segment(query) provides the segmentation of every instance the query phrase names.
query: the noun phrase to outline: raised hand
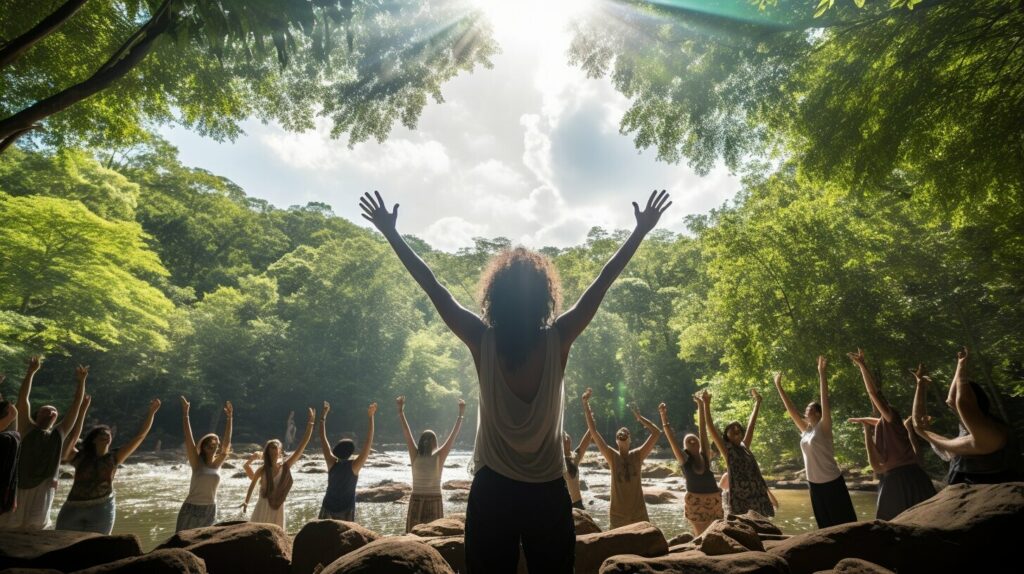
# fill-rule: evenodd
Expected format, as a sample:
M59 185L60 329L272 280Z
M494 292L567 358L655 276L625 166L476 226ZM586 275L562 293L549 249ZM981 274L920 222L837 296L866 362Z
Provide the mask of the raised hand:
M817 369L819 374L825 374L827 367L827 358L823 355L819 355L817 359Z
M458 402L460 416L462 416L465 410L466 404L464 400L465 399L460 398Z
M968 349L965 345L957 354L957 358L959 363L966 363L969 355Z
M37 355L32 355L28 360L28 365L27 369L29 373L35 373L40 369L41 365L41 357Z
M84 411L86 410L90 407L92 399L91 395L85 395L83 399L83 404L82 402L81 410Z
M85 380L89 373L89 365L78 365L75 370L75 379L80 382Z
M588 404L593 392L591 388L587 388L585 392L581 395L581 400L586 404L587 402Z
M659 192L655 189L651 194L642 212L636 202L632 203L636 220L636 228L646 234L656 226L661 216L672 203L669 199L669 196L664 189Z
M396 403L399 410L400 411L404 410L405 398L404 396L400 396L396 397Z
M858 348L856 352L847 353L847 355L851 360L853 362L860 367L866 367L866 361L864 353L862 349Z
M155 397L150 403L148 411L150 415L154 415L161 407L161 401Z
M759 403L763 400L761 395L760 394L757 390L758 389L751 389L750 393L752 397L755 401Z
M663 402L659 404L658 409L660 415L664 418L667 414L667 407L666 403Z
M183 416L188 416L190 409L190 403L183 394L179 398L182 409Z
M325 400L322 405L322 409L321 420L326 419L327 416L331 409L331 406L329 402Z
M708 390L704 390L701 395L701 401L706 404L710 405L712 397Z
M377 404L376 402L369 404L367 412L369 417L373 417L375 414L377 410Z
M630 406L631 411L635 418L638 422L641 420L641 415L637 404L633 402Z
M916 384L930 384L932 381L930 377L928 376L927 371L923 363L919 363L918 367L916 369L910 370L911 374L914 376Z
M396 227L397 215L399 204L395 204L392 211L388 213L383 200L379 192L375 190L373 195L366 193L360 198L360 205L363 210L362 217L374 224L377 229L383 233L390 231L394 231Z
M777 371L774 375L773 380L774 385L777 387L781 386L782 378L782 373Z
M231 401L226 401L223 410L224 413L227 418L233 418L233 406Z
M316 413L315 409L309 406L308 411L307 424L313 424L315 423Z

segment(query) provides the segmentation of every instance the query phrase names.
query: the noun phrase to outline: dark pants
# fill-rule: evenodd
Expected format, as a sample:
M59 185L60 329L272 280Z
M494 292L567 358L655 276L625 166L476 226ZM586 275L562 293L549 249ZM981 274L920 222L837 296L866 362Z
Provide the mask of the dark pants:
M571 501L563 478L543 483L529 483L513 480L485 467L476 472L470 491L466 515L465 548L467 571L471 574L500 573L516 573L521 543L530 573L572 573L574 564L575 532Z
M808 482L813 512L819 529L841 524L857 521L857 517L844 477L840 476L834 480L826 483L816 483Z

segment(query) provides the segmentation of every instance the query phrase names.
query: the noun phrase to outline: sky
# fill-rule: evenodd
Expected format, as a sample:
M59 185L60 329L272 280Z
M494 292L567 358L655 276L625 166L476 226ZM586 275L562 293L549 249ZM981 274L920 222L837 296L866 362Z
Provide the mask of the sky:
M668 189L674 201L659 227L680 232L686 215L705 212L734 197L740 179L719 166L702 178L684 164L672 165L656 161L654 150L637 151L630 136L619 134L618 124L629 103L606 78L588 79L578 67L570 66L566 55L571 38L568 22L587 6L587 0L519 0L478 0L491 21L501 52L492 59L493 68L464 73L443 86L444 103L428 103L414 131L397 125L386 142L368 141L349 149L346 135L331 140L328 121L305 133L290 133L273 124L248 121L242 124L247 135L223 144L179 128L165 128L162 135L179 148L182 162L231 178L249 194L283 208L314 201L330 204L336 214L366 226L370 224L359 217L358 198L365 191L379 190L388 204L400 203L398 227L402 233L416 235L440 250L453 251L472 244L472 238L503 236L528 247L580 245L592 226L627 230L633 226L632 200L642 204L653 189Z

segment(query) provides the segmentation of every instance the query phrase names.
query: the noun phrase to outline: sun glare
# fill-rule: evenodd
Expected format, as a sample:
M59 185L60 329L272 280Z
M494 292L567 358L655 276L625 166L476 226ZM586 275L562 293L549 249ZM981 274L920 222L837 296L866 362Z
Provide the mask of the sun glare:
M522 41L547 45L551 39L566 33L566 28L573 18L582 16L597 0L473 0L490 22L499 41Z

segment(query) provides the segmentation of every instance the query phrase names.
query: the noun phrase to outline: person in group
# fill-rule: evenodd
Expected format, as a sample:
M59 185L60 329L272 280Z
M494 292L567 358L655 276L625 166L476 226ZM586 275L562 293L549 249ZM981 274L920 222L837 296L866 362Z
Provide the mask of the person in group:
M683 448L680 448L668 418L667 404L662 403L658 406L663 429L673 453L681 468L686 482L686 493L684 499L684 515L690 523L695 536L699 536L714 520L724 518L722 492L716 483L710 464L711 454L704 417L704 410L699 396L693 396L698 416L698 436L691 433L683 437Z
M929 442L940 455L950 463L947 478L948 484L994 484L1021 480L1021 456L1012 429L990 412L990 401L981 386L967 378L968 349L964 348L957 356L957 366L946 402L958 417L959 433L957 438L948 438L930 430L930 419L927 415L926 406L927 390L931 380L920 365L915 372L916 388L912 418L914 431L923 439Z
M374 436L374 418L377 408L377 403L371 403L367 408L368 424L367 432L361 452L354 459L355 443L350 439L342 439L331 448L327 438L326 419L331 407L328 402L324 400L321 420L320 437L322 451L328 470L328 484L318 517L322 519L331 519L355 522L355 493L359 473L370 455Z
M588 388L581 397L588 429L596 445L608 463L611 475L611 496L609 514L611 528L649 520L641 483L641 473L643 462L652 451L661 435L660 429L649 420L641 415L636 405L632 405L633 416L649 431L649 436L639 448L630 450L630 430L624 426L616 432L616 442L617 450L612 450L597 429L589 402L593 390Z
M67 499L58 513L56 529L90 532L109 535L114 525L116 513L116 498L112 483L118 467L124 463L145 439L151 429L154 418L161 405L160 399L152 399L141 428L134 438L121 448L111 450L112 436L109 427L102 425L92 428L82 441L82 448L73 457L71 462L75 469L74 480Z
M572 439L568 432L564 433L563 438L563 446L565 461L565 470L563 475L570 497L572 507L584 510L585 508L582 501L582 495L580 487L580 480L579 471L581 462L591 441L591 436L589 428L584 434L575 450L571 450Z
M890 520L908 508L935 495L936 489L920 464L904 422L897 411L884 397L867 365L863 351L859 349L847 355L859 369L870 401L880 415L874 427L873 439L880 464L885 468L879 480L876 519Z
M18 416L18 411L16 407L0 395L0 515L5 515L13 510L16 501L18 460L20 452L21 440L20 435L16 429ZM0 374L0 385L4 381L4 376Z
M181 396L183 434L185 439L184 448L191 470L189 492L178 513L175 531L211 526L216 522L217 508L216 497L220 479L219 471L230 452L233 427L233 407L230 401L224 403L225 426L222 440L214 433L205 434L197 444L194 439L189 417L190 405L186 397Z
M782 387L782 373L775 374L774 383L786 410L801 436L800 445L805 465L805 471L810 493L812 508L819 529L849 522L855 522L857 518L847 486L835 458L830 400L827 378L827 359L820 355L817 360L820 402L809 402L802 416Z
M468 500L465 537L466 569L471 573L516 571L521 545L530 572L572 572L576 540L570 500L563 476L564 462L562 444L563 374L572 344L592 320L607 291L671 203L665 191L652 193L643 211L633 203L636 227L573 308L559 316L560 288L556 270L548 258L524 248L509 249L493 257L482 277L482 317L462 307L402 238L396 227L398 204L389 213L379 193L363 195L360 202L364 217L379 229L407 270L428 296L444 322L469 348L479 375L480 396L473 464L474 477Z
M46 529L50 523L50 513L57 484L57 478L65 439L74 427L85 393L88 367L80 365L75 370L76 389L73 402L62 421L57 425L58 411L54 406L45 405L33 411L29 405L34 376L41 366L41 360L37 355L29 359L27 371L19 392L16 410L23 415L18 417L17 429L22 439L18 465L18 478L17 501L15 510L0 517L0 527L23 529Z
M250 522L275 524L286 529L285 501L293 483L291 468L300 458L311 438L315 422L315 409L309 407L306 430L297 448L285 460L281 440L271 439L265 445L262 451L263 466L254 471L251 466L253 458L249 459L243 466L250 479L250 484L241 510L246 513L254 489L259 485L258 499L250 518Z
M425 430L417 442L413 440L412 432L404 412L405 396L399 396L396 400L401 428L409 451L413 482L412 491L407 511L406 532L410 532L413 526L429 522L443 517L443 502L441 492L441 476L445 461L460 431L464 419L465 401L459 398L459 414L452 430L440 448L437 447L437 438L433 430Z
M284 446L286 450L292 449L295 444L295 439L297 435L297 429L294 421L295 411L290 411L286 422L286 426L284 438Z
M768 488L755 457L750 449L762 398L756 389L751 389L751 395L754 400L754 406L746 429L737 421L730 422L725 428L724 438L715 425L711 413L711 394L705 391L701 394L701 401L707 430L721 453L724 453L729 475L729 494L725 512L729 514L743 514L751 510L768 517L774 516L774 508Z

